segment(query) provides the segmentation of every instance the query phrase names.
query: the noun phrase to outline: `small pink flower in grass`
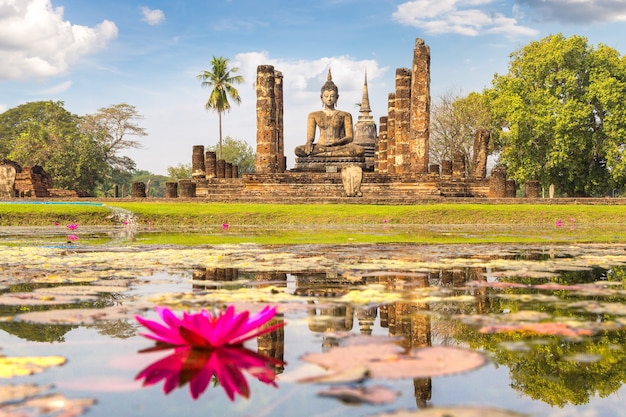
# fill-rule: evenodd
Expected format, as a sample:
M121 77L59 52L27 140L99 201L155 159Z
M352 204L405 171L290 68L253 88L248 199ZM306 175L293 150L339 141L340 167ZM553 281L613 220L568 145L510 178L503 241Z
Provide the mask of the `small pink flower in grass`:
M383 223L388 223L388 219L384 218L386 219L383 219Z
M225 231L229 229L229 224L227 223L223 223L222 226L222 230Z
M58 226L61 224L57 221L55 221L54 224L54 226Z
M69 243L73 243L80 238L76 235L72 234L68 235L66 237Z
M559 228L563 226L563 221L561 219L557 219L555 222L555 227Z
M78 224L74 223L69 223L71 224L67 224L66 227L67 229L72 230L72 231L77 229L78 228Z
M226 346L241 346L245 341L270 332L284 326L284 321L270 326L262 327L276 315L276 307L267 306L259 312L252 315L247 311L236 313L232 305L216 314L203 310L196 314L183 313L182 318L177 317L169 308L156 306L155 309L163 323L136 316L136 320L152 333L142 333L140 334L159 343L174 346L187 346L200 349L211 349Z

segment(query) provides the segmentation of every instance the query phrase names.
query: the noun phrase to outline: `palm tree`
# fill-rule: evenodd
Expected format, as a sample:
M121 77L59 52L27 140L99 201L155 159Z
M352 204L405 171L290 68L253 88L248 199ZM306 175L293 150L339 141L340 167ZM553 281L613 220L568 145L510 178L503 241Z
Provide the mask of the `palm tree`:
M213 110L218 113L219 129L219 160L222 156L222 121L221 116L223 112L227 112L231 107L228 98L232 98L237 104L240 104L241 98L237 90L232 84L240 84L244 82L242 75L232 75L240 70L236 67L228 69L229 59L227 58L214 56L211 61L211 70L200 73L196 78L202 81L201 87L213 87L205 105L206 110Z

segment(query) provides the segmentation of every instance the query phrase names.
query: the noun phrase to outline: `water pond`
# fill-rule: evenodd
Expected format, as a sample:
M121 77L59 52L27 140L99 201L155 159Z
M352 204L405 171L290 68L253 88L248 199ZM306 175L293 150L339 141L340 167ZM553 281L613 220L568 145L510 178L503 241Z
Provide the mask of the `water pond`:
M35 233L13 236L5 232L0 241L0 416L275 416L458 416L626 416L623 399L626 395L626 246L613 244L573 245L430 245L396 244L264 246L260 245L144 246L115 237L104 244L90 245L85 235L75 243ZM277 306L278 314L272 321L286 326L245 343L244 347L216 351L156 350L154 342L137 334L145 331L134 316L158 320L154 306L166 306L177 314L231 306L256 313L266 305Z

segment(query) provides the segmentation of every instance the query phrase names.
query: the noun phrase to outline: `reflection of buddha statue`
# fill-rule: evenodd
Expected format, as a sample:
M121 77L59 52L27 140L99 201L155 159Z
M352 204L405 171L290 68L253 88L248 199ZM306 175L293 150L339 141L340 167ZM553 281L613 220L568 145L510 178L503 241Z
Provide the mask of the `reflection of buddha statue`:
M311 156L318 157L356 157L364 155L364 149L360 146L353 143L353 131L352 118L351 114L346 112L335 109L335 105L339 96L337 86L333 83L331 74L329 69L327 80L321 89L321 99L324 107L323 110L310 113L307 122L307 140L305 145L295 147L295 154L300 157L306 157ZM317 127L320 132L319 139L314 144Z

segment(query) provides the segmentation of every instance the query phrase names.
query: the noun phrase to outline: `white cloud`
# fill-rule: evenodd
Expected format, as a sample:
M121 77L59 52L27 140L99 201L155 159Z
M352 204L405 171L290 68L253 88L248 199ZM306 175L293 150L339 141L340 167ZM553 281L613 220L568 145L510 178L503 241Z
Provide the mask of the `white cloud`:
M492 0L414 0L400 4L392 16L394 20L402 24L423 29L430 34L437 34L454 33L466 36L475 36L486 33L501 34L508 36L515 36L519 35L530 36L537 35L537 31L531 28L520 25L516 19L488 9Z
M140 8L143 16L141 21L145 22L152 26L157 25L161 23L165 20L165 15L163 11L159 9L151 9L148 7L144 6Z
M72 83L69 79L65 81L47 88L44 90L40 91L40 94L45 95L53 95L61 93L66 91L70 89Z
M626 21L626 2L623 0L552 0L548 1L542 0L515 0L518 5L526 6L530 12L529 14L537 20L546 22L553 21L574 24L586 24L597 23L620 22Z
M113 22L105 20L94 27L75 25L63 19L64 8L60 7L52 8L50 0L0 0L0 79L23 79L31 77L48 77L57 75L66 71L69 65L77 61L80 57L105 47L109 41L117 37L118 29Z

